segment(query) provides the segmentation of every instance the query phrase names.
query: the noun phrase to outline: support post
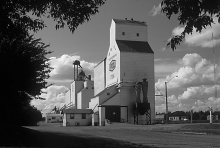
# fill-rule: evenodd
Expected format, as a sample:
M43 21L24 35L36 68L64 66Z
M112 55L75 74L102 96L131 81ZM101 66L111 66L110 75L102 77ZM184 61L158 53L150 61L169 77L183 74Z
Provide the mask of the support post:
M74 66L74 82L75 80L75 64Z
M78 80L78 64L77 67L77 77L76 77Z
M191 122L192 124L192 120L193 110L190 111L191 115Z
M210 124L212 124L212 108L210 106Z
M168 124L169 117L168 116L168 108L167 95L167 82L165 82L165 86L166 96L165 100L166 108L166 124Z

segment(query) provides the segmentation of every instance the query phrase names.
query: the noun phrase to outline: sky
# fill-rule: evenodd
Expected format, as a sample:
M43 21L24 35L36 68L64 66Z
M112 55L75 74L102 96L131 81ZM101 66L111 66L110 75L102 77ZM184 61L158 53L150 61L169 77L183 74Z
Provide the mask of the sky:
M119 19L132 18L138 21L144 21L148 26L148 41L154 52L155 62L155 86L162 92L163 96L155 97L156 112L159 113L165 112L165 82L169 81L167 86L168 90L168 107L171 112L180 110L185 111L193 110L197 111L202 110L207 111L209 106L216 110L220 110L220 25L215 17L214 20L216 23L199 33L194 30L192 34L186 36L185 40L174 51L166 47L167 41L174 35L178 35L183 31L183 27L177 20L177 16L173 16L170 20L163 14L160 13L160 6L161 0L108 0L105 4L99 8L99 13L91 16L91 20L82 24L72 34L67 28L55 30L55 22L51 19L43 18L47 27L33 35L37 38L41 38L44 43L50 44L49 50L54 52L49 55L51 67L55 68L50 72L50 78L46 81L55 84L43 90L48 93L40 95L46 100L34 100L30 103L35 106L44 113L52 110L56 106L60 108L64 105L65 99L65 91L69 89L70 84L73 80L73 70L72 61L79 60L87 76L90 74L93 76L93 70L94 66L106 57L110 42L110 26L113 18ZM215 60L216 77L214 82L214 58ZM218 94L216 99L215 95L216 91ZM213 41L212 39L213 32Z

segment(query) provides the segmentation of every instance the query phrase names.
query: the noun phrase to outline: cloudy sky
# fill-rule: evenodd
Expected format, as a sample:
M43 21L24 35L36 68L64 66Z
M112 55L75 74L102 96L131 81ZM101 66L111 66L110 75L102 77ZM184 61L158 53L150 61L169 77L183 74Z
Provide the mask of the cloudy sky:
M180 26L177 20L177 16L173 16L170 21L165 15L160 14L160 4L161 0L109 0L99 9L99 13L91 17L91 20L79 26L73 34L67 28L58 30L55 29L55 21L48 19L44 19L48 27L34 35L37 38L41 38L43 42L50 44L49 50L55 51L47 57L51 59L51 65L54 69L50 74L49 83L54 83L54 85L49 87L45 90L48 94L41 94L47 100L33 100L31 103L44 112L50 111L54 106L61 107L65 101L65 91L69 89L70 84L73 80L73 69L72 62L77 59L81 64L87 75L89 74L93 75L93 67L106 57L109 46L109 30L112 18L123 19L127 18L146 22L148 26L148 41L154 52L155 58L155 84L160 91L165 95L164 81L168 81L168 102L170 111L182 110L187 111L192 109L197 110L207 110L209 106L220 109L220 25L214 17L216 23L202 31L201 34L194 31L192 35L187 35L184 41L177 48L174 52L166 46L167 41L174 35L180 34L184 26ZM156 112L165 112L165 97L156 97ZM215 54L216 72L216 78L215 82L216 86L214 86L214 56ZM218 100L215 96L215 89L218 93ZM212 41L212 32L214 38ZM175 78L169 81L173 77Z

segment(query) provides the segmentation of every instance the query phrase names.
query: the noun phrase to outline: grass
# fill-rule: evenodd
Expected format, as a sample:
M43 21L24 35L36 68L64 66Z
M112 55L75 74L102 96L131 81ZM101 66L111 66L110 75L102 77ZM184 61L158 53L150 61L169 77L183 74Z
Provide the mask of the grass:
M196 124L192 124L184 125L180 128L177 130L180 131L192 132L199 133L204 133L212 135L220 135L220 124L212 123L214 124L204 123L198 123Z
M122 136L129 139L133 139L132 135L133 136L138 137L144 137L149 136L149 132L157 134L157 132L167 132L165 133L174 132L188 132L205 133L215 135L220 135L220 124L214 123L215 124L201 123L197 123L193 124L170 124L158 125L140 126L128 124L123 124L123 127L119 124L114 126L114 124L110 126L104 127L60 127L59 125L47 124L42 125L39 127L33 127L33 129L18 126L14 125L0 125L0 147L63 147L90 148L116 148L120 147L127 148L149 148L156 147L152 145L148 146L144 146L139 144L128 142L130 140L115 140L105 137L115 137L115 139ZM66 132L66 130L71 130L76 132Z
M121 147L126 148L151 148L151 147L138 144L136 144L124 141L115 140L107 138L102 138L89 135L84 136L79 134L80 135L70 135L62 133L49 132L37 131L30 129L13 125L7 126L9 125L1 125L0 130L1 135L0 142L0 147L60 147L64 148L67 147L67 148L71 147L82 148L117 148Z

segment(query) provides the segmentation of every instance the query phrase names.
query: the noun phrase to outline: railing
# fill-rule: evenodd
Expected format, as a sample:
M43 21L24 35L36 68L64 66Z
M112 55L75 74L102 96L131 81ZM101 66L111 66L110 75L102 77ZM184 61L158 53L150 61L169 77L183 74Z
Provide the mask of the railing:
M110 120L106 119L105 120L105 126L107 126L111 124Z
M101 105L105 103L119 93L117 91L116 94L113 95L109 98L100 104Z
M125 119L121 118L121 122L124 123L125 123Z

